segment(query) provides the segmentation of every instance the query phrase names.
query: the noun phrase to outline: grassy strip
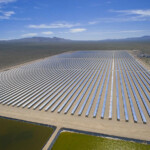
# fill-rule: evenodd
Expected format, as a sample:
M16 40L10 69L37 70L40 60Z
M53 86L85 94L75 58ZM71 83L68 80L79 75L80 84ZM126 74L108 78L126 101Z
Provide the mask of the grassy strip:
M53 129L49 127L33 124L28 123L24 122L0 118L0 130L1 128L0 137L0 149L3 150L31 150L29 149L36 150L41 150L44 145L47 141L53 132Z
M54 144L52 148L52 150L87 150L118 150L130 150L128 149L137 150L148 150L150 149L150 145L143 144L132 142L121 140L111 139L100 137L83 134L68 132L62 132L59 136L55 143Z

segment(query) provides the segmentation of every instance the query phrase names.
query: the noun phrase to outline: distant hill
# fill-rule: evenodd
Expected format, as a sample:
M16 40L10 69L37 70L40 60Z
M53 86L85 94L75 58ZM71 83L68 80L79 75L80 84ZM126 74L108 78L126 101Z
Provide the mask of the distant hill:
M149 41L150 40L150 36L144 36L140 37L130 38L125 39L127 40L136 41L140 40L141 42L141 40L145 41Z
M44 43L42 42L46 43L53 42L53 43L58 42L67 42L72 41L67 39L55 37L52 38L48 37L32 37L30 38L23 38L19 39L7 40L0 41L1 42L22 42L20 43L25 42L29 43L29 42L33 43L37 43L41 42Z
M91 40L87 41L81 40L83 41L77 40L73 40L67 39L56 37L51 38L49 37L39 37L23 38L19 39L7 40L1 40L0 43L4 43L8 42L12 43L14 42L21 43L25 43L23 42L28 43L55 43L59 42L59 43L63 42L61 43L72 42L139 42L137 41L145 42L143 41L148 42L150 42L150 36L144 36L140 37L127 38L123 39L109 39L103 40L89 41Z
M136 41L134 42L142 41L146 41L144 42L150 41L150 36L143 36L141 37L134 37L130 38L118 39L111 39L101 40L104 41L118 41L127 42L131 42L129 41L133 42Z

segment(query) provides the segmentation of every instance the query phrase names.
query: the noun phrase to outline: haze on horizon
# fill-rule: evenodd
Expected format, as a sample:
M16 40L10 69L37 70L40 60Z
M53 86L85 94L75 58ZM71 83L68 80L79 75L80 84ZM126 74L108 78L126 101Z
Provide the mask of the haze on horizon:
M146 35L150 35L150 1L146 0L141 1L139 0L128 0L124 1L116 0L93 0L95 1L87 0L42 0L0 0L0 40L7 39L12 39L30 37L36 36L49 37L57 37L75 40L91 40L114 39L142 36Z

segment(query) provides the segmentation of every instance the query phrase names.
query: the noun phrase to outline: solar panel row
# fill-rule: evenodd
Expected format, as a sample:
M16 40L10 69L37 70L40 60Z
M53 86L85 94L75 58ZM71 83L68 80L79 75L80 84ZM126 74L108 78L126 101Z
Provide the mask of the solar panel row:
M36 109L42 111L50 111L54 113L63 113L67 115L71 114L77 116L83 116L97 118L105 118L121 120L130 121L129 114L132 113L134 123L137 122L143 121L143 123L149 122L150 112L150 73L129 54L125 51L79 51L72 53L66 53L54 56L32 64L25 65L21 67L3 72L0 73L1 85L1 91L0 102L1 104L15 107L19 107L31 109ZM124 116L122 116L122 112L124 112ZM140 113L141 119L139 116Z

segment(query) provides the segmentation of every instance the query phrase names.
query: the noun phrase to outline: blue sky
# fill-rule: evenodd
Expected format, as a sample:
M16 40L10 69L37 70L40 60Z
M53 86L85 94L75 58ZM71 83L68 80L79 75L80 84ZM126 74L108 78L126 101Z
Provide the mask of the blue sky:
M10 39L30 37L36 36L53 37L58 37L77 40L95 40L123 38L130 37L134 37L146 35L150 35L150 0L0 0L0 39Z

